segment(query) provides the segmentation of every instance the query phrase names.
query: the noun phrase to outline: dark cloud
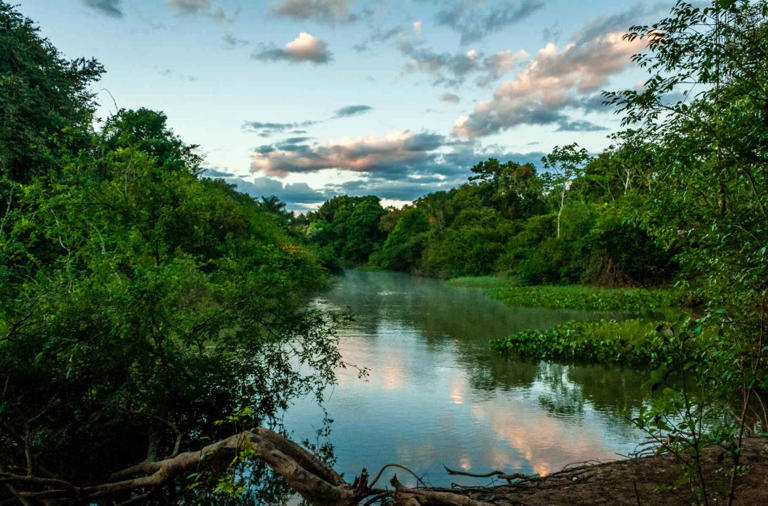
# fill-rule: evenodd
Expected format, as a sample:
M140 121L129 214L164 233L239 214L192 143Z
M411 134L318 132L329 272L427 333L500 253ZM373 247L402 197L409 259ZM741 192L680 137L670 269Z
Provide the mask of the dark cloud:
M600 125L595 124L586 120L566 120L559 123L557 131L591 132L608 130L608 128Z
M544 40L544 42L559 42L559 41L563 34L563 31L558 22L557 22L549 27L544 28L542 32L542 37Z
M439 98L439 100L446 102L459 103L461 98L457 95L449 92L444 92L446 93L441 94Z
M323 145L300 142L279 142L258 147L254 151L251 162L251 172L272 176L284 177L290 174L303 173L313 173L328 169L338 169L364 174L360 181L374 181L394 183L408 182L410 186L440 183L455 184L466 177L470 168L478 162L491 156L517 160L523 163L537 160L541 155L537 153L532 156L506 152L498 146L482 147L474 141L456 141L432 132L405 132L392 132L384 137L362 137ZM381 197L394 198L390 193Z
M154 67L160 75L167 78L182 80L183 81L194 82L199 79L195 76L179 72L174 70L170 68L162 68Z
M673 2L661 2L650 6L640 2L625 11L617 13L606 13L601 16L591 20L584 24L578 32L573 36L574 43L578 44L582 44L606 33L613 32L627 32L631 26L641 24L669 10Z
M233 173L226 172L213 169L203 169L202 174L204 177L213 178L224 178L235 177Z
M329 63L333 58L332 53L327 49L327 43L303 31L294 41L288 43L282 48L262 46L259 50L252 53L251 58L256 60L269 61L287 61L292 63L309 62L317 65Z
M167 0L167 4L178 11L183 14L199 14L208 16L219 21L233 22L233 16L227 16L222 7L218 5L211 4L209 0Z
M423 72L434 76L433 86L461 86L469 76L476 76L475 83L479 86L485 86L497 80L528 56L523 50L514 53L510 50L503 51L490 55L475 50L471 50L461 53L439 53L416 44L406 39L401 39L398 44L398 48L408 59L404 67L406 72Z
M450 2L442 0L433 2L439 4L441 8L436 15L437 23L451 28L461 34L460 44L466 44L480 40L492 33L499 31L508 26L523 20L543 7L545 3L540 0L503 0L487 2L483 2L468 0L454 0Z
M223 38L225 45L229 48L245 47L250 44L248 40L238 38L230 34L226 34Z
M370 106L366 105L352 105L344 107L337 110L334 115L334 118L342 118L347 117L354 116L366 113L374 109Z
M315 120L307 120L309 121L284 123L278 122L270 122L248 121L243 124L243 129L256 133L263 137L266 137L289 130L304 133L304 130L294 130L314 125L320 122Z
M241 128L258 134L262 137L269 137L275 134L281 133L289 131L294 134L305 134L306 130L304 128L313 126L327 121L341 119L366 113L374 109L370 106L366 105L349 105L336 110L332 116L325 119L312 120L308 120L297 122L274 122L246 121ZM310 137L293 137L284 141L302 142L312 138Z
M370 51L372 46L388 42L395 38L404 40L407 36L408 33L403 25L397 26L384 30L378 25L374 25L371 29L371 33L367 40L353 44L351 48L357 52L363 52Z
M123 17L123 14L121 6L121 0L83 0L83 4L100 12L105 15L117 18Z
M605 103L605 98L599 93L579 98L577 107L581 109L585 112L609 112L615 109L614 106Z
M215 179L221 179L230 184L235 185L236 189L255 198L268 197L274 195L287 204L287 208L291 210L302 210L314 207L334 196L334 192L328 189L316 190L305 183L284 184L280 181L266 177L260 177L252 178L237 176L231 173L213 169L204 169L201 176Z
M391 172L403 173L403 171L418 170L418 166L427 162L443 144L446 139L441 135L429 132L414 133L407 131L391 133L384 137L362 137L334 144L320 145L297 144L288 149L283 149L277 144L261 146L252 154L251 167L252 172L262 172L269 176L284 177L290 173L308 173L331 168L335 168L357 172L376 173Z
M512 153L494 145L481 148L473 144L455 144L454 150L443 155L434 157L424 162L419 171L398 173L372 174L367 177L336 185L331 185L327 188L336 193L360 196L373 194L386 199L405 201L413 201L429 193L448 190L466 182L471 173L470 168L478 163L491 157L504 161L511 160L522 164L527 163L539 164L544 152Z
M332 25L351 22L357 20L360 16L351 13L349 7L355 0L283 0L269 5L269 12L274 15L278 16L287 17L297 21L306 21L311 20L320 23Z

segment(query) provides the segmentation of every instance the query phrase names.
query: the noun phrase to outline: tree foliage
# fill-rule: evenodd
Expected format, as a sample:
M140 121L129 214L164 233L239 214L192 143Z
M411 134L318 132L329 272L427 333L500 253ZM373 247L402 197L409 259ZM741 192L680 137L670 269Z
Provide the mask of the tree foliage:
M82 133L87 130L93 114L93 95L89 87L103 72L103 67L93 59L81 59L68 60L46 39L42 38L37 27L5 2L0 2L0 109L0 174L15 182L29 182L33 177L43 175L60 166L65 155L88 145L88 136Z
M334 369L342 363L333 336L338 317L304 307L307 294L326 285L325 272L309 249L289 234L273 210L222 182L199 178L200 157L168 128L164 114L145 109L120 111L95 132L90 124L91 98L86 86L101 70L95 61L65 62L49 42L38 37L35 27L5 4L0 4L0 60L3 113L2 164L0 191L0 473L86 484L103 482L120 469L204 446L205 439L231 435L245 424L276 424L280 413L294 396L317 393L334 378ZM213 488L188 489L195 480L182 476L164 485L170 498L209 493ZM13 488L1 488L0 499ZM247 475L258 479L255 467Z

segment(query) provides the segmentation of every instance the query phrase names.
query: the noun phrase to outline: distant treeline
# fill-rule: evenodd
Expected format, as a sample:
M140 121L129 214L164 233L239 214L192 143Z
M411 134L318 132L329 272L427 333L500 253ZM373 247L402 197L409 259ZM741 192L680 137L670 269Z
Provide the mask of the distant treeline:
M539 173L533 165L489 159L474 166L468 182L454 189L431 193L402 208L383 208L377 196L336 197L324 203L318 210L295 220L327 268L336 271L346 266L368 264L385 269L443 278L467 275L501 274L515 277L525 284L560 283L587 283L611 286L656 285L668 282L678 271L674 247L663 247L647 232L639 210L645 208L653 186L655 147L630 138L630 133L614 140L621 141L594 157L574 144L555 149L543 159L544 170Z

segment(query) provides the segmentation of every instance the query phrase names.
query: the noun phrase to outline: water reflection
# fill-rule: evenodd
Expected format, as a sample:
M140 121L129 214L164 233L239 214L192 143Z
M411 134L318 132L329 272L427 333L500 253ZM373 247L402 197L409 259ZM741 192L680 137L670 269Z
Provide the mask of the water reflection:
M334 422L331 437L338 460L337 468L351 478L364 467L375 472L385 463L396 462L410 467L434 485L447 485L454 481L473 484L472 478L457 479L446 474L441 465L480 472L496 469L503 471L548 474L572 462L590 459L612 459L631 450L639 436L621 414L638 407L645 397L640 373L618 369L509 361L493 355L487 341L526 328L539 328L594 315L585 312L519 308L509 308L483 296L480 290L447 286L444 282L389 273L350 272L329 292L318 300L318 304L349 308L357 319L341 334L341 351L346 361L370 368L370 380L361 382L353 369L339 371L339 383L329 394L326 409ZM291 407L284 420L297 438L309 437L321 423L322 412L310 399ZM414 481L399 473L401 480L413 485Z

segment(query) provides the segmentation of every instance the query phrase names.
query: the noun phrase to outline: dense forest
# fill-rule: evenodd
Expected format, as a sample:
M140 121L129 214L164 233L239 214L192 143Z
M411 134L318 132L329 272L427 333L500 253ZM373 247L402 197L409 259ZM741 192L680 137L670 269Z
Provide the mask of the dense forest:
M607 287L676 287L697 305L670 315L649 315L654 360L650 388L659 395L635 420L652 435L672 435L667 444L685 463L684 476L695 484L694 502L709 503L716 493L733 502L743 438L766 432L768 264L768 1L716 1L706 9L681 2L655 25L632 27L627 37L645 39L648 48L634 59L649 75L642 88L603 95L622 117L625 128L604 152L590 153L575 144L554 148L537 166L492 158L474 165L467 183L449 191L431 193L402 208L383 208L378 197L337 196L306 215L293 215L276 198L255 199L220 181L202 177L203 159L168 128L163 112L124 109L105 119L96 118L93 86L105 70L95 59L67 59L16 8L0 0L0 410L0 502L21 504L150 502L161 503L244 503L244 489L279 495L290 487L315 503L355 504L370 496L407 503L418 492L386 492L335 474L320 458L279 435L279 414L298 396L321 393L345 364L337 349L336 328L346 316L307 306L307 295L328 286L332 274L350 267L378 268L440 278L494 274L516 285L579 284ZM699 455L712 442L728 448L719 489L702 478ZM685 386L695 377L697 397ZM458 494L439 495L450 505ZM282 475L283 481L266 481L270 474Z
M337 197L323 204L319 210L294 219L327 267L331 270L364 264L385 269L443 278L471 275L495 274L512 277L525 284L580 283L614 286L651 286L672 282L680 267L674 260L677 244L663 245L651 234L642 219L642 211L656 183L650 180L657 149L649 143L630 138L634 133L630 131L620 140L627 141L593 157L575 145L557 148L543 160L543 170L539 174L533 165L490 159L474 166L468 183L447 192L431 193L402 208L383 209L376 197Z

